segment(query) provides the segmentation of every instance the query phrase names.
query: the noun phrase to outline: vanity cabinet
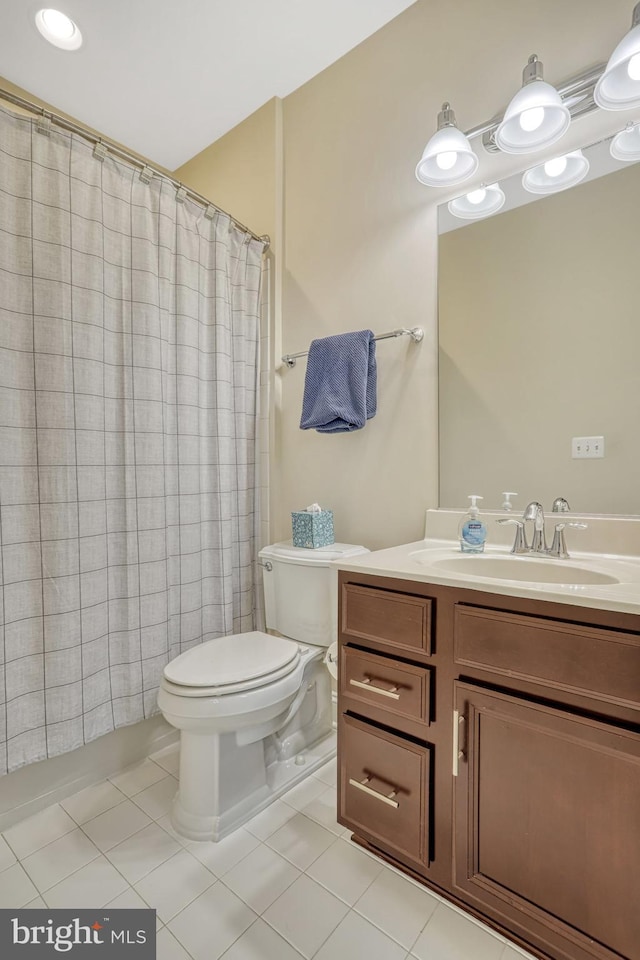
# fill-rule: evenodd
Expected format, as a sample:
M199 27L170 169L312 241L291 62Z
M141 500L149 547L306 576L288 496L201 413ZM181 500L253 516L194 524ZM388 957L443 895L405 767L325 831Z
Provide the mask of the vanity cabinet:
M354 839L460 905L536 955L554 960L640 960L640 618L632 615L342 571L340 575L339 820L354 832ZM393 630L398 616L398 644Z

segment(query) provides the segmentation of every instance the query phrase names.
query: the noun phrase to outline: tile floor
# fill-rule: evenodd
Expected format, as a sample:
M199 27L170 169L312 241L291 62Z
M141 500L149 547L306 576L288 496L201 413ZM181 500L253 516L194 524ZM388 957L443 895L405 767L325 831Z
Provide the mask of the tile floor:
M174 834L167 814L177 785L177 745L154 755L134 767L77 794L8 829L0 837L0 907L154 907L158 914L157 960L371 960L521 960L526 954L350 842L348 833L335 819L336 762L331 761L231 836L216 844L191 842Z

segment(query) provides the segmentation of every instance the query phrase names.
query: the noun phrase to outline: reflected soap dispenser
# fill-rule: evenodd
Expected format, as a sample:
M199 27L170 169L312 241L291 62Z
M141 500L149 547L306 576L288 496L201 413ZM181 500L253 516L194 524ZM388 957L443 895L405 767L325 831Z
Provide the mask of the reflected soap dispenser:
M470 553L479 553L483 552L487 535L486 527L479 515L479 510L476 501L484 499L478 495L470 495L471 505L467 513L462 519L460 523L458 532L461 552Z

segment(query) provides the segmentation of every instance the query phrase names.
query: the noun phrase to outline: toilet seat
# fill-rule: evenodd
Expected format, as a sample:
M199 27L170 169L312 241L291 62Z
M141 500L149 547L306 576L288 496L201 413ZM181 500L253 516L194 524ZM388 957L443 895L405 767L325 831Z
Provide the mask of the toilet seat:
M300 660L300 651L297 643L282 637L273 636L260 631L254 631L212 639L190 649L169 663L164 669L163 687L169 692L186 697L213 697L249 691L273 682L286 676L295 670Z

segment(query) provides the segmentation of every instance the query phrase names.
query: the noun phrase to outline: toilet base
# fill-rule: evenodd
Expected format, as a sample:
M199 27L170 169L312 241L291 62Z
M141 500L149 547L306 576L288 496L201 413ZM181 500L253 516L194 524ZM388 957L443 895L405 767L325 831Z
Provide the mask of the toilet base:
M201 728L181 728L179 788L171 813L172 824L178 833L192 840L219 841L246 822L336 754L336 738L332 721L331 678L322 661L322 649L299 645L306 661L299 693L282 716L273 722L270 733L247 743L247 732L201 732Z
M252 791L224 810L209 805L209 811L195 812L186 808L181 799L181 791L176 796L171 813L171 821L174 828L180 835L196 841L219 841L247 822L298 783L336 756L336 736L334 730L310 747L303 750L298 754L286 760L274 759L265 769L266 777L264 782L254 784Z

